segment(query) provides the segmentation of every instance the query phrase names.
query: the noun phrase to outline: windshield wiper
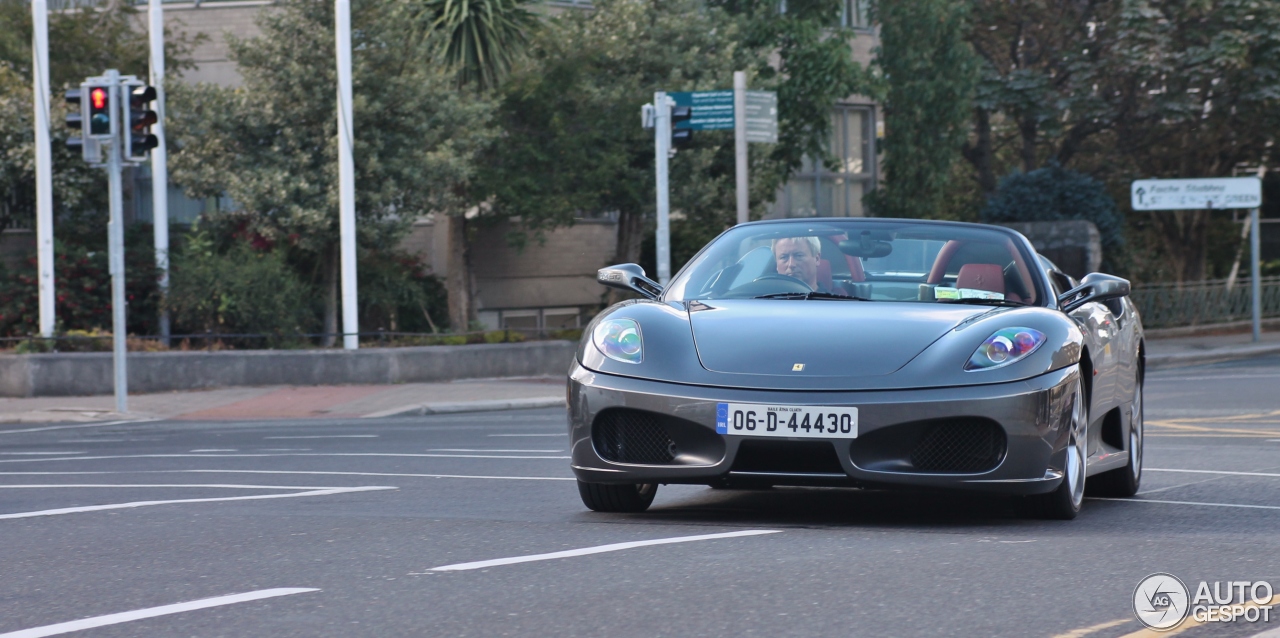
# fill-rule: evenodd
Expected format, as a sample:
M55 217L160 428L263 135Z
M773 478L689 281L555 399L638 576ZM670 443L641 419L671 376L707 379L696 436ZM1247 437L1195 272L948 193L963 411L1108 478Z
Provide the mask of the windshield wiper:
M805 293L797 292L774 293L753 297L757 299L798 299L802 300L819 299L825 300L829 299L834 300L869 301L871 299L846 295L840 295L832 293L814 291Z
M962 304L985 305L990 305L1016 307L1021 307L1028 306L1031 304L1004 299L986 299L973 297L975 298L945 299L938 299L934 301L937 303Z

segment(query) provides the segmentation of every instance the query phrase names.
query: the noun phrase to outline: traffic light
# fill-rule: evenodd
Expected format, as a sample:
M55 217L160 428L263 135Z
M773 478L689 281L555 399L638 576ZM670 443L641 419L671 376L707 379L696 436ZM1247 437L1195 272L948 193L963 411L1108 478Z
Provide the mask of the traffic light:
M123 85L128 97L128 110L127 125L122 132L124 161L146 161L148 152L159 144L157 137L150 132L150 127L158 122L157 113L149 108L149 103L155 100L157 95L155 88L138 83L131 83Z
M679 124L687 121L691 119L693 114L692 106L674 106L670 109L672 125L672 131L671 142L672 146L688 143L692 140L693 130L684 128L678 128Z
M111 102L110 86L82 85L82 91L88 100L86 107L88 126L88 135L96 138L109 137L113 130L111 125L114 114Z

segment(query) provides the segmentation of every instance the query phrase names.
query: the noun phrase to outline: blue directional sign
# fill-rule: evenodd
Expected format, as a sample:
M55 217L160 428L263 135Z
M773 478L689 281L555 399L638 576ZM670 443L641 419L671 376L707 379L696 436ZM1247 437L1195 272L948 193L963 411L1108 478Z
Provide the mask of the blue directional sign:
M734 129L734 102L732 89L721 91L675 92L666 94L675 101L675 106L687 106L692 108L692 118L675 124L675 129L707 130Z

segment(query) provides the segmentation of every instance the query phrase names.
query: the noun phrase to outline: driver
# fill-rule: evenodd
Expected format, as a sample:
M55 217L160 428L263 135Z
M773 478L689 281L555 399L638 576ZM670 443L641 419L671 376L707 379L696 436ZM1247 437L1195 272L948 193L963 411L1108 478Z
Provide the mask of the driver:
M772 250L776 264L776 269L779 274L791 276L804 282L814 291L831 292L819 289L817 274L821 251L819 238L812 236L803 237L781 238L772 241Z

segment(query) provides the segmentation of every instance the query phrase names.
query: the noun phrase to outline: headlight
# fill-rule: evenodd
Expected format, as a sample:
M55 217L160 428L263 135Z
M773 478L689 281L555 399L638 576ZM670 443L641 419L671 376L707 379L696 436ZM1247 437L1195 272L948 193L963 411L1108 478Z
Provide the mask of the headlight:
M593 343L605 356L621 362L637 364L642 361L642 339L639 326L636 321L628 319L608 319L598 323L593 332Z
M984 341L969 359L963 369L968 370L980 370L997 368L1016 362L1038 349L1045 342L1045 334L1030 328L1017 327L999 330Z

